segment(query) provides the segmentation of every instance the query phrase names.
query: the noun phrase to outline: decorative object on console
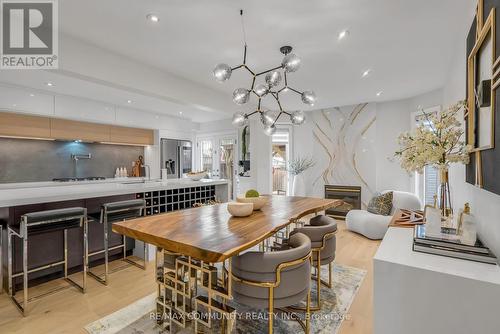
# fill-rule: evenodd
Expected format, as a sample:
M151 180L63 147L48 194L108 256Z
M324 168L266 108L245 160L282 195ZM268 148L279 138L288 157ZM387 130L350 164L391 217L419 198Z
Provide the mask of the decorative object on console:
M243 33L244 47L243 64L233 67L226 64L219 64L214 68L213 74L216 80L220 82L226 81L230 78L233 71L242 68L247 70L253 78L250 89L242 88L237 88L233 93L233 102L239 105L246 104L250 99L251 92L258 98L258 103L257 110L250 113L246 113L236 112L233 117L233 125L240 127L247 125L249 117L255 114L259 114L264 130L267 135L273 135L276 131L276 123L282 114L288 115L293 125L299 125L305 122L305 116L303 111L298 111L288 112L283 109L280 99L280 94L290 91L300 95L303 103L312 106L316 100L316 96L314 92L310 91L300 91L289 86L287 75L298 70L300 66L301 61L299 57L292 53L292 46L284 46L280 48L280 52L285 55L280 66L260 72L255 72L247 66L247 49L246 36L243 18L243 10L240 10L241 21ZM276 103L279 110L276 112L262 108L261 99L267 96L271 96ZM265 74L265 83L256 84L256 78ZM283 87L278 88L283 83Z
M424 213L420 210L414 210L398 209L389 224L389 227L395 227L412 228L416 225L421 225L425 223L424 218Z
M292 191L292 196L306 196L305 186L302 174L307 170L311 168L315 165L315 161L311 158L304 158L300 157L298 158L290 160L287 167L287 170L293 178Z
M426 222L426 226L427 234L430 235L430 234L439 235L441 234L442 222L442 213L440 209L435 206L426 205L424 211L424 218Z
M477 225L475 217L465 210L459 215L459 227L457 230L460 236L460 239L463 244L470 245L474 245L477 240L477 234L476 227Z
M430 235L426 234L426 225L419 225L415 227L413 243L413 250L419 252L445 256L462 259L492 264L496 264L499 262L493 253L486 247L483 244L478 238L473 244L469 244L462 242L461 238L454 234L442 233L439 235Z
M392 208L393 193L394 192L390 191L383 194L379 193L376 193L369 203L367 209L368 212L375 214L387 216L391 214Z
M467 164L469 161L469 154L472 148L461 139L465 133L457 117L462 110L467 111L467 107L465 101L460 101L435 116L434 114L429 115L424 113L426 121L418 125L414 133L403 133L398 138L400 149L394 153L400 159L401 167L410 173L415 172L421 173L426 166L434 166L440 169L439 206L443 216L451 216L453 212L451 200L448 173L448 168L453 163L460 163Z

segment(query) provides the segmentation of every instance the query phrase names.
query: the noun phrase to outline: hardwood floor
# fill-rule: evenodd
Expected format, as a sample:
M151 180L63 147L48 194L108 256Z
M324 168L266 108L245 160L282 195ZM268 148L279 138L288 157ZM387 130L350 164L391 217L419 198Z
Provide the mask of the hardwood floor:
M4 292L0 297L0 333L52 334L63 333L86 333L83 327L88 324L128 305L136 300L156 291L156 287L153 279L153 268L151 264L146 271L141 270L132 266L110 275L110 284L106 286L101 285L92 278L88 277L88 292L84 295L80 293L74 288L70 288L36 301L32 305L29 316L24 318L20 314ZM368 272L341 328L340 334L372 333L373 315L372 307L373 303L373 272L372 259L380 242L370 240L346 230L344 222L339 222L339 232L337 236L337 255L336 262L347 265L368 270ZM66 283L58 280L42 286L47 288ZM30 294L37 294L43 291L39 286L30 290ZM122 261L114 261L112 265L122 265ZM74 274L75 280L81 280L81 275Z

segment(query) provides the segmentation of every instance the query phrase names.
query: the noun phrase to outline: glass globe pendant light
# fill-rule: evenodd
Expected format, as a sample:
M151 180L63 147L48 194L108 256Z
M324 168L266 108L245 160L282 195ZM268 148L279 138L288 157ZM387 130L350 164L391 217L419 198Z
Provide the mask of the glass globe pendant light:
M232 121L233 126L240 127L244 126L248 124L248 116L240 112L236 112L233 116Z
M275 125L269 125L271 126L266 126L264 129L264 133L269 136L271 136L275 134L277 129Z
M291 113L290 118L292 124L296 125L300 125L304 123L305 121L305 116L303 111L295 111Z
M288 73L295 72L300 68L301 61L299 57L292 53L290 53L285 56L282 61L282 66L284 70Z
M309 105L313 106L316 101L316 96L314 92L312 91L304 91L301 95L302 102Z
M244 104L248 102L250 95L250 93L247 89L243 88L239 88L233 91L233 102L239 105L240 105Z
M221 64L216 65L216 66L213 71L214 76L217 81L222 82L227 81L231 77L232 71L231 67L229 65L221 63Z

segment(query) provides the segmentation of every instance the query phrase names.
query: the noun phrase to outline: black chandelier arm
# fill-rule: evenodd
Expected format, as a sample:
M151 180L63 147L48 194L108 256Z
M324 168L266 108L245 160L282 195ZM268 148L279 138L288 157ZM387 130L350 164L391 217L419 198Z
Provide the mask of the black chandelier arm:
M258 96L255 92L254 89L256 78L256 77L254 74L252 81L251 89L250 90L256 94Z
M275 119L271 126L272 127L274 127L277 122L278 121L280 117L283 112L282 110Z
M245 114L246 119L247 118L255 114L260 112L260 110L255 110L257 111L254 111L248 114Z
M283 109L280 102L279 98L278 93L271 92L271 94L275 99L279 107L280 111L280 113L283 112Z
M259 76L275 70L281 69L282 68L281 64L280 66L278 66L274 68L261 72L256 74L256 76Z
M301 92L291 87L285 87L296 93L300 95L304 94L302 93L304 92Z
M239 69L245 66L246 65L242 64L237 66L236 66L232 68L231 67L231 71L234 71Z
M257 110L260 111L261 109L261 99L263 98L259 97L258 100L258 106Z
M288 72L284 71L284 84L285 88L284 86L285 89L288 85L287 80L287 73Z
M247 53L247 45L245 42L244 49L243 64L246 65Z
M243 66L252 76L256 76L255 74L247 65L243 65Z

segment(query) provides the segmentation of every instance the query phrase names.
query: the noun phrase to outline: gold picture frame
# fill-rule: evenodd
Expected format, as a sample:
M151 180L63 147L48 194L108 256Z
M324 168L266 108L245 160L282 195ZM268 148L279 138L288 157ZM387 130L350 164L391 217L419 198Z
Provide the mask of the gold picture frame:
M500 85L500 60L496 56L496 11L493 7L483 26L482 21L482 4L480 0L478 6L478 10L476 18L477 22L476 42L468 58L467 63L468 78L467 87L467 98L468 110L467 117L468 127L467 140L468 144L473 146L473 151L479 151L493 149L495 145L495 91ZM490 133L489 144L478 146L476 135L476 125L478 116L476 105L476 89L477 85L476 78L477 56L484 43L491 40L491 61L492 65L491 72L490 101Z

